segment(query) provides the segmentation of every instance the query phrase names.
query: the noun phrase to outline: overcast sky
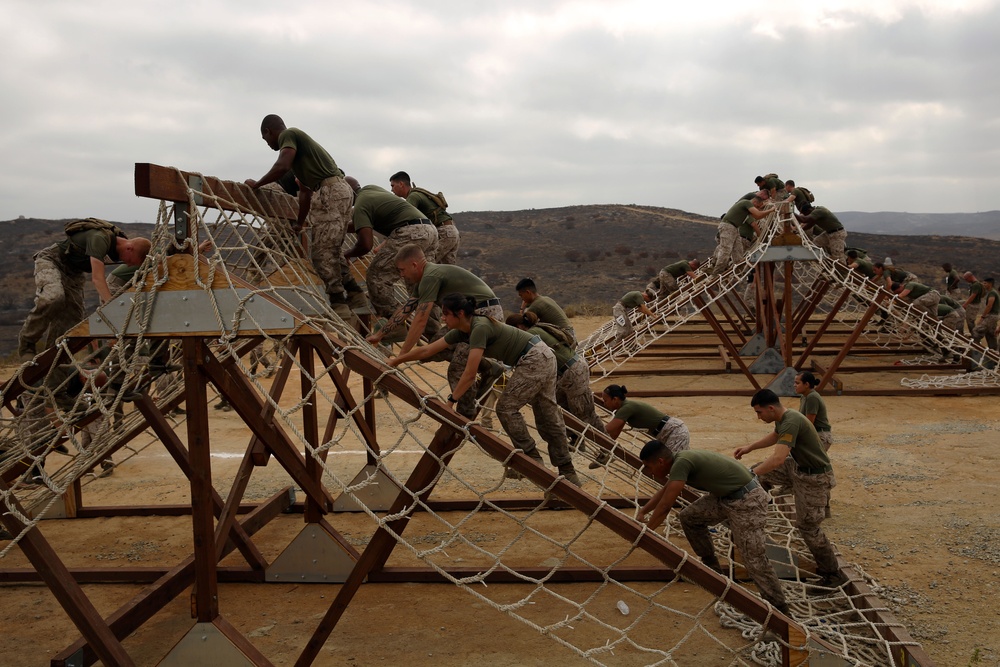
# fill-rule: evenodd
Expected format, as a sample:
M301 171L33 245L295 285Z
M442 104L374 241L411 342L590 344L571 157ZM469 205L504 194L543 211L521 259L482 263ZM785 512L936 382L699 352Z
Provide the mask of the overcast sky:
M753 176L771 171L811 188L820 203L841 211L967 212L1000 209L1000 47L1000 9L997 2L876 0L569 2L520 1L325 2L0 0L0 149L0 218L94 216L129 222L155 220L156 203L134 197L133 164L151 162L239 181L264 175L276 156L259 136L260 119L275 112L322 143L343 169L363 182L387 186L390 173L406 169L417 184L446 194L453 210L506 210L597 203L637 203L718 216L753 186Z

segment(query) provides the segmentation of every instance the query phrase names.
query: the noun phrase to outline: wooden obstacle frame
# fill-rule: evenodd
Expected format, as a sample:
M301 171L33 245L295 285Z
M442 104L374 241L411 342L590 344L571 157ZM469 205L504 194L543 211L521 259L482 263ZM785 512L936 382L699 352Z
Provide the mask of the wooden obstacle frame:
M236 353L220 354L211 342L220 332L179 330L145 333L179 341L182 351L184 394L160 406L145 392L134 403L144 422L117 436L112 453L149 428L155 433L191 484L191 506L86 507L78 478L65 498L75 518L121 515L191 515L194 552L171 568L67 568L35 524L17 543L33 567L31 571L0 570L0 582L44 581L82 635L50 660L54 666L135 664L120 642L187 589L191 591L192 629L161 664L273 664L219 612L219 582L266 583L271 566L253 542L253 536L284 511L302 511L306 530L320 533L335 554L335 574L343 584L295 664L312 664L363 583L445 581L441 573L430 568L395 568L385 565L415 510L422 505L437 511L472 508L478 501L434 501L435 482L468 433L486 453L552 494L550 506L575 508L658 560L663 566L612 568L606 575L621 581L662 581L681 576L731 605L784 639L783 665L807 664L804 628L741 587L694 560L664 538L617 510L613 500L596 498L557 475L484 428L453 412L448 403L421 394L379 361L340 340L334 333L317 331L307 318L273 298L268 306L286 312L289 327L270 331L288 338L288 348L269 389L271 404L259 395L236 361L263 340L253 332L235 332ZM380 510L399 517L378 528L360 553L338 530L335 519L338 502L322 482L322 465L270 417L287 384L295 358L307 377L320 362L337 389L337 406L324 416L311 401L303 408L304 437L313 452L331 435L342 412L349 413L369 452L365 474L376 472L379 449L373 399L360 403L347 384L352 372L363 377L368 397L374 385L423 412L439 424L429 445L402 485L385 476L391 487ZM191 206L233 207L250 214L279 210L287 221L295 219L294 199L152 164L136 164L136 195L174 203L177 240L190 238ZM208 393L209 384L230 404L253 435L224 502L211 480ZM72 330L64 346L44 351L20 378L3 386L2 402L9 407L26 386L42 378L45 369L96 340L113 338L113 334L95 334L88 321ZM260 504L242 502L253 470L274 458L306 496L298 503L290 486ZM79 584L99 582L136 582L148 584L144 590L106 617L99 614ZM199 268L191 255L177 255L170 264L172 288L184 290ZM642 463L605 436L586 430L591 443L639 471ZM605 575L588 568L563 567L549 582L598 580ZM163 415L183 401L187 411L186 446ZM907 647L895 664L930 666L930 659L917 647ZM217 196L194 203L188 196L188 183L202 183ZM539 500L511 499L493 501L494 506L513 510L538 506ZM221 568L220 561L237 549L247 565ZM0 521L14 535L26 526L8 512ZM520 568L515 574L534 577L549 573L549 568ZM509 572L496 572L486 582L520 581ZM462 578L482 568L452 568L446 574ZM11 469L0 480L5 489L23 469ZM202 650L195 659L188 645L197 636ZM888 627L894 641L907 641L895 625ZM567 426L582 431L585 426L567 414ZM863 592L864 582L855 577L849 587ZM881 614L878 601L871 597L872 614ZM836 651L820 642L814 645L835 655ZM302 398L312 389L302 380Z

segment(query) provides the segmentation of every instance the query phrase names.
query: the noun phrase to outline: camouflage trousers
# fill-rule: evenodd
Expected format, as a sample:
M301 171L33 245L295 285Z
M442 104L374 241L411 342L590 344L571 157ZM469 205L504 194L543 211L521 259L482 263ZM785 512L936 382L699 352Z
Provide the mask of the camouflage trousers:
M53 245L35 254L34 275L36 290L33 308L26 317L19 335L20 341L33 344L44 339L45 347L50 347L56 339L84 318L84 273L70 268L63 262L61 252L57 245Z
M457 255L460 243L460 237L459 230L452 222L451 224L444 224L437 228L438 240L437 256L434 262L440 264L449 264L453 265L457 263Z
M634 331L629 312L620 301L613 306L612 312L614 323L614 333L615 339L618 343L634 333Z
M428 259L437 257L438 233L432 224L410 224L396 229L388 236L372 260L368 268L366 278L370 301L377 314L382 317L391 317L400 304L395 293L395 286L401 280L395 264L395 256L402 247L408 244L417 244Z
M790 455L780 467L760 477L762 482L791 488L794 496L796 516L795 524L816 563L819 574L831 574L839 571L836 555L830 542L821 528L829 502L831 489L837 484L833 472L818 474L807 474L799 472L798 466Z
M742 243L737 227L723 220L718 226L717 245L713 253L711 275L718 275L727 269L734 263L742 260Z
M847 233L844 228L835 232L823 232L814 238L813 242L818 246L825 249L832 259L842 262L846 262L846 245Z
M762 488L758 487L740 499L726 500L712 494L706 494L679 513L678 517L685 535L694 552L706 563L717 563L717 558L709 531L709 527L724 521L728 523L731 531L733 545L740 554L744 565L765 600L776 606L783 606L786 602L780 583L766 552L766 532L768 495Z
M965 306L965 313L966 329L971 333L974 329L976 325L976 320L978 317L983 305L982 303L971 303L967 306Z
M310 254L313 265L318 275L324 284L328 295L344 295L343 275L347 270L347 263L343 256L343 245L351 215L353 193L350 187L342 177L331 177L323 181L319 190L313 192L310 204L309 222L311 230L311 243Z
M514 368L496 405L496 413L502 425L515 447L530 455L536 451L536 445L519 410L526 405L531 406L538 432L547 445L551 464L561 470L572 465L562 412L556 401L556 361L553 353L544 343L537 343L525 354Z
M964 303L966 296L960 288L956 288L954 289L947 289L946 292L947 296L958 302L959 304Z
M664 426L656 433L652 435L656 440L665 445L672 453L676 454L689 449L690 439L689 430L683 421L676 417L670 417Z
M960 307L940 319L943 325L950 328L959 333L963 333L966 316L964 309Z
M996 335L996 329L998 321L998 314L988 314L982 316L979 324L975 326L971 333L971 337L974 341L978 341L985 336L985 343L986 347L994 351L998 350L998 339Z
M647 287L648 290L651 286L656 291L657 297L661 299L677 291L678 287L677 279L665 270L661 269L655 281L651 281ZM656 283L655 287L652 286Z
M595 404L593 391L590 386L590 381L589 367L578 357L574 357L575 362L563 371L556 381L556 400L559 406L587 425L601 433L607 434L604 423L597 414Z
M912 305L914 308L925 313L936 320L937 317L937 310L940 300L940 293L935 290L931 290L926 294L913 300Z

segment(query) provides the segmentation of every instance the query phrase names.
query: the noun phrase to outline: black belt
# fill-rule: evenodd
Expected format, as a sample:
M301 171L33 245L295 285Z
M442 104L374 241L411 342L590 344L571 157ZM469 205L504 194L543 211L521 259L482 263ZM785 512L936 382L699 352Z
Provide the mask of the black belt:
M811 468L801 465L797 467L799 473L810 475L817 475L832 472L832 466L825 466L818 468Z
M760 486L759 481L755 478L754 478L744 486L721 498L723 500L729 501L742 499L748 494Z
M823 233L834 233L845 230L844 226L839 228L830 230L823 230Z
M559 367L557 374L560 376L578 361L579 361L579 358L576 354L564 364Z
M405 221L399 224L396 229L405 226L417 225L424 224L432 224L430 220L422 218L420 219L416 219Z
M665 427L667 423L671 418L668 414L667 416L664 416L656 427L650 430L651 436L656 437L659 433Z
M831 432L831 428L816 428L816 431L819 432Z
M476 302L476 309L485 308L492 306L498 306L502 305L500 298L492 298L487 300Z
M517 360L514 365L516 366L531 349L536 345L541 343L541 339L538 335L534 335L528 342L524 348L521 352Z

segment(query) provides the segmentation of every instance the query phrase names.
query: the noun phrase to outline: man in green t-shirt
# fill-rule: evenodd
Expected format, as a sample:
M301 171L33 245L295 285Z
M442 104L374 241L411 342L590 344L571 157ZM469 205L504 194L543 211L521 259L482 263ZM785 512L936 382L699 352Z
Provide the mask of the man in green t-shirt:
M550 297L538 294L536 285L531 278L523 278L515 286L518 295L522 300L520 311L522 313L531 312L535 314L539 322L553 325L567 334L576 345L575 331L563 309L555 300Z
M737 229L749 215L755 220L759 220L765 217L770 213L770 209L764 209L764 201L759 197L755 197L750 200L741 199L732 205L720 222L717 229L717 245L713 253L711 275L715 276L723 272L733 264L741 260L743 256L741 238Z
M804 188L797 186L793 180L786 180L784 184L784 190L787 194L788 198L793 201L794 206L800 213L804 213L806 208L812 204L806 190Z
M830 210L823 206L813 206L807 203L804 214L795 213L794 215L805 232L816 226L822 232L811 240L818 246L825 249L833 260L844 262L846 258L846 246L847 232L837 217Z
M964 333L965 312L960 303L950 297L943 295L938 306L937 314L942 323L958 333Z
M657 440L651 440L641 449L640 456L645 468L662 486L640 510L637 519L655 530L661 525L686 485L707 493L679 513L678 517L687 540L706 566L722 574L723 570L717 557L709 528L724 521L729 525L733 544L739 554L748 573L758 587L762 597L787 617L789 610L780 583L766 553L768 496L754 475L742 465L718 453L701 450L689 450L675 453Z
M342 319L352 324L357 321L347 302L344 284L349 275L348 267L342 256L342 249L347 229L352 201L352 193L344 178L344 173L325 149L299 128L288 128L279 116L272 114L264 117L261 124L261 136L271 149L278 152L278 157L267 173L258 180L248 179L244 183L255 190L272 183L278 183L291 170L299 182L297 220L292 229L298 232L308 225L312 228L310 247L311 260L318 275L324 284L332 307Z
M914 308L925 313L935 319L937 315L937 310L940 300L940 293L926 285L915 281L911 281L901 285L897 284L893 286L893 291L900 297L910 302Z
M377 344L404 323L412 312L413 317L399 354L405 354L414 347L425 332L434 340L446 334L446 329L437 330L436 322L429 326L435 305L440 306L443 298L449 294L457 293L476 300L475 314L503 321L503 311L501 303L489 286L477 276L459 266L435 264L427 261L423 250L418 244L407 244L396 253L394 262L398 274L411 289L410 295L406 302L394 312L380 330L368 336L367 341ZM475 402L477 395L483 395L504 372L500 365L484 357L478 369L480 376L477 385L463 394L456 407L457 412L471 418L475 417ZM468 361L469 345L458 342L442 360L449 360L447 375L452 389L457 385Z
M345 258L360 257L368 253L374 246L374 231L386 237L371 260L366 273L366 281L370 300L373 308L380 317L390 317L399 305L394 292L399 276L395 263L396 254L406 245L414 244L420 247L428 259L436 258L438 237L435 227L419 210L397 196L376 185L361 186L355 178L347 177L348 184L353 188L355 196L352 220L349 230L357 233L355 246L343 254Z
M641 292L637 291L631 291L625 294L613 307L614 331L614 343L620 343L633 334L634 330L631 318L631 311L636 310L647 316L653 316L653 313L646 304L653 300L653 295L649 290Z
M105 263L113 264L123 262L131 266L139 266L150 250L150 241L144 238L128 239L109 229L89 229L66 235L63 240L40 251L34 256L34 277L36 288L34 305L25 320L19 334L18 352L21 360L30 360L37 352L37 342L44 340L46 348L51 346L59 336L84 318L84 274L90 273L102 305L111 300L111 293L105 274Z
M982 282L985 294L982 298L982 306L978 324L971 331L971 339L976 342L985 337L986 348L996 351L1000 351L998 347L998 317L1000 317L1000 296L994 286L994 278L985 278Z
M848 267L856 271L870 280L875 280L876 276L872 262L865 258L860 257L856 250L853 249L846 252L846 258Z
M978 281L972 272L965 272L962 277L969 285L969 297L961 304L966 312L966 321L967 327L970 332L974 329L983 305L982 299L986 291L982 283Z
M829 503L830 491L836 483L832 467L813 424L802 413L784 407L775 393L767 388L755 393L750 404L760 421L776 424L773 432L752 444L737 448L733 456L738 459L755 450L773 447L770 457L750 467L765 485L791 487L794 494L797 527L806 545L815 559L817 574L821 577L819 594L842 585L846 580L841 574L834 549L821 528Z
M950 297L957 300L961 300L964 295L961 292L961 276L957 270L953 268L951 263L946 262L941 265L944 272L945 292Z
M430 258L436 263L441 264L456 264L458 250L460 242L460 235L452 217L444 206L412 183L407 172L399 171L390 177L391 191L416 208L436 226L438 235L437 257Z
M657 299L662 299L678 290L678 280L685 276L694 281L697 277L697 271L701 262L697 259L693 259L689 261L681 260L663 267L658 273L657 277L650 281L645 289L655 291Z

